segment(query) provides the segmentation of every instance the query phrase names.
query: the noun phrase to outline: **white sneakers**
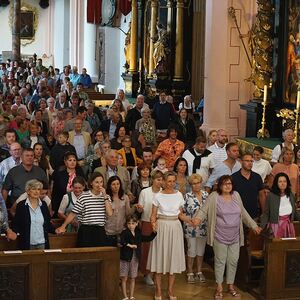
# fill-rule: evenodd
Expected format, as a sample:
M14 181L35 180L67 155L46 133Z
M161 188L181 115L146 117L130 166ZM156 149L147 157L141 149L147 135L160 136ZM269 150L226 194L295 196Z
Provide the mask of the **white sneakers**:
M147 285L152 286L154 285L154 282L150 274L146 274L148 275L144 276L144 281Z

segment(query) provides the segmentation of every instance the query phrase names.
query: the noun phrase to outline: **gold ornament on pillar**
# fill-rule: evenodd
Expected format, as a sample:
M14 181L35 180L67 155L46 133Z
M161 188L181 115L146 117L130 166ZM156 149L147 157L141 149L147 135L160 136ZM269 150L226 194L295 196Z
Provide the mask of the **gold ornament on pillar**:
M138 41L138 11L137 0L131 0L132 4L131 26L130 46L130 57L129 72L133 73L137 73L137 61Z
M174 80L175 81L183 81L183 41L184 41L183 37L184 31L184 0L177 0L176 11L176 40L175 59Z

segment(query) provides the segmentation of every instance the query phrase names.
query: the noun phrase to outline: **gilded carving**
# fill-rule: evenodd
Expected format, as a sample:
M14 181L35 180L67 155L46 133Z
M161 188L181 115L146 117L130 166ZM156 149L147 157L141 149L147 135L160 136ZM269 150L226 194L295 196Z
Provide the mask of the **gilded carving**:
M272 0L257 0L258 10L255 21L249 33L249 48L251 53L252 59L252 67L251 76L247 79L254 84L255 88L254 95L255 98L261 98L263 94L263 89L265 85L270 83L272 79L273 51L273 16L274 10Z

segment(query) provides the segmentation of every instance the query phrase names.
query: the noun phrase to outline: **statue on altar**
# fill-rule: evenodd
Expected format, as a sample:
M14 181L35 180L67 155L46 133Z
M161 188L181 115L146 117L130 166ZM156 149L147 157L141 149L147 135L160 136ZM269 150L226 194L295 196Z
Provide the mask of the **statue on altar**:
M286 85L285 94L285 102L295 104L296 100L297 92L300 86L300 13L298 7L292 5L289 10L289 39L287 48L286 67L285 81Z
M130 60L131 44L130 45L131 37L131 22L129 22L129 27L128 31L126 35L125 42L124 52L125 56L125 62L124 69L125 67L125 72L128 73L130 64Z
M157 36L153 38L154 45L154 49L153 56L155 69L154 67L154 73L158 74L163 73L168 73L169 69L168 57L171 52L171 51L169 43L169 34L162 24L158 24L157 27Z

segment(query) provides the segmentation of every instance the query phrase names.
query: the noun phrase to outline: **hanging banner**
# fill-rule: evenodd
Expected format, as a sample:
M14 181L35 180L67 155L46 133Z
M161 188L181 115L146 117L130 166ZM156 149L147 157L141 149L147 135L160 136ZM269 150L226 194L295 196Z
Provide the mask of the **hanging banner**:
M131 11L131 1L129 0L119 0L119 8L121 12L124 16L128 15Z
M96 24L100 24L102 20L102 0L87 0L87 22L90 23Z

